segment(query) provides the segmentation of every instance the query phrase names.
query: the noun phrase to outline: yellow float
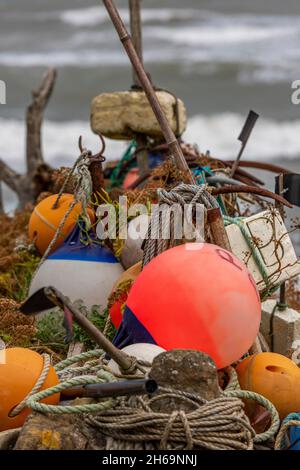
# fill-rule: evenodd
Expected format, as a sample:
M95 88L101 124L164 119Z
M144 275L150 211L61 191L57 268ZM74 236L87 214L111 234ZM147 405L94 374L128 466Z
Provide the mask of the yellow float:
M63 194L59 200L57 207L53 207L59 195L55 194L44 199L35 207L31 215L29 223L29 238L35 245L40 254L43 255L54 237L58 227L68 210L74 199L74 196L70 194ZM61 230L61 233L53 247L52 252L56 249L69 234L74 227L79 215L82 213L82 207L81 203L77 203L72 210L66 220ZM94 212L90 207L88 210L88 214L92 223L94 222L95 218Z
M265 352L250 356L243 360L236 368L240 385L242 389L252 391L260 394L272 402L278 411L281 419L285 418L290 412L300 412L300 371L297 365L293 361L282 355L275 353ZM248 411L251 415L253 404L247 401Z
M24 422L31 410L25 407L18 415L14 416L13 411L20 402L30 393L40 376L43 369L44 361L43 357L39 354L29 349L23 348L7 348L1 355L2 360L0 364L0 432L8 429L17 428L23 425ZM59 380L53 367L51 365L40 391L58 384ZM43 403L54 405L58 404L60 396L59 394L55 394L42 400Z

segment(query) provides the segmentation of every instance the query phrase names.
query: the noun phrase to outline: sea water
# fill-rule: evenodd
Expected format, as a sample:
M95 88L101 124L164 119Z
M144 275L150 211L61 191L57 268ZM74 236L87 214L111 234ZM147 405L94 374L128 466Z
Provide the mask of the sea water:
M192 143L197 143L201 151L210 150L211 154L221 158L235 158L239 148L238 137L249 108L261 114L243 158L274 161L300 172L300 106L292 103L292 83L300 78L300 0L253 0L249 2L236 0L142 0L142 7L144 54L145 65L155 85L169 89L185 101L190 121L184 138ZM30 91L39 85L44 70L49 66L58 68L58 80L47 110L43 130L43 150L46 161L53 165L71 165L78 154L77 142L79 135L83 135L85 144L96 150L100 144L89 128L90 101L93 97L101 92L128 89L132 82L131 68L106 11L98 0L0 0L0 79L6 83L6 104L0 104L0 156L18 171L24 170L25 139L24 118L26 106L30 101ZM108 141L106 159L119 159L125 147L125 143ZM116 0L121 15L128 25L128 1ZM12 208L15 202L11 193L5 189L6 207Z

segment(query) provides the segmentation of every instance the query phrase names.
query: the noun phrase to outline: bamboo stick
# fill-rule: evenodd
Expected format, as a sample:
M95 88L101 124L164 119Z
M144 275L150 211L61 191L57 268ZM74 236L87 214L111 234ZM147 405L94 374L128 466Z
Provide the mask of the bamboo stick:
M140 59L135 49L131 38L123 22L113 1L114 0L102 0L105 6L128 56L144 91L148 99L154 113L158 121L165 139L167 143L171 153L174 157L177 167L182 170L190 173L190 179L191 183L195 182L193 175L190 171L179 144L174 133L171 128L167 119L161 107L152 84L147 75Z

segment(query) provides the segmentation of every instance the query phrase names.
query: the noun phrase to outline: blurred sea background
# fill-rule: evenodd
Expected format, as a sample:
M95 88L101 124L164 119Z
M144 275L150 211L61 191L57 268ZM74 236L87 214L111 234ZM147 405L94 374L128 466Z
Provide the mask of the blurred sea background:
M292 82L300 78L300 0L253 0L249 2L237 0L142 0L144 58L146 67L156 85L168 89L184 100L188 111L189 123L184 138L191 143L197 143L201 151L209 150L215 157L235 159L240 144L237 139L250 108L261 114L243 158L270 161L286 166L300 172L300 107L291 103ZM89 0L0 0L0 79L5 81L7 86L7 105L0 105L0 155L16 170L22 171L24 164L24 113L30 99L30 91L37 86L45 69L49 66L58 68L58 78L54 93L48 106L43 131L43 147L45 159L54 166L71 165L78 154L78 136L83 135L85 144L96 150L99 142L89 128L90 103L93 96L103 92L129 89L132 82L130 65L101 1ZM108 159L120 158L126 147L126 143L109 141L106 153ZM115 0L122 16L128 25L128 0ZM6 209L11 209L15 203L14 194L5 188Z

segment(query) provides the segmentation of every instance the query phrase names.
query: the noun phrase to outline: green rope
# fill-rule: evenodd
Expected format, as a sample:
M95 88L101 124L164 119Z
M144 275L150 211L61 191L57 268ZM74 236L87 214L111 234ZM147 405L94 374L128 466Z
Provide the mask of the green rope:
M263 433L255 435L254 440L255 443L259 443L264 442L268 440L273 437L277 432L280 426L280 421L278 412L274 405L267 399L261 395L257 393L251 391L243 390L230 390L224 392L225 396L238 398L243 399L247 399L255 401L269 411L271 415L271 425L268 430Z
M110 177L110 188L121 186L124 180L126 175L130 169L137 165L135 161L134 161L129 164L124 172L121 171L124 164L125 163L129 161L132 157L137 147L137 143L133 140L129 145L127 149L123 155L121 159L113 170Z
M37 412L52 414L74 414L99 413L109 409L115 407L117 400L111 398L97 403L70 405L51 405L39 402L42 400L72 387L80 385L95 384L106 382L113 382L118 380L113 374L108 371L103 369L103 365L101 361L104 355L103 350L91 350L64 360L57 364L55 368L59 375L62 376L67 372L77 373L88 370L96 375L81 375L70 378L54 386L41 391L29 397L26 402L26 406ZM255 435L254 442L258 443L266 441L275 435L279 428L280 422L277 410L271 402L262 396L254 392L242 390L233 390L231 389L238 386L238 382L236 372L230 367L231 386L223 392L225 396L234 398L254 400L264 407L270 412L272 421L270 428L264 433ZM69 368L72 364L96 357L99 359L90 361L84 366Z
M257 265L261 275L265 283L267 289L269 292L270 285L268 273L266 269L265 264L260 252L257 247L253 241L250 233L246 225L242 222L243 218L241 217L237 217L235 218L227 216L223 216L225 225L226 226L233 224L237 225L241 232L251 252L252 256L254 260Z
M89 359L95 357L100 358L104 356L105 354L104 350L99 349L95 349L97 350L92 350L75 355L62 361L57 364L56 364L55 368L56 372L58 372L75 363Z
M72 387L80 385L95 384L106 382L116 381L116 379L113 375L106 371L100 370L96 376L88 376L90 375L75 377L67 380L59 384L44 390L30 397L27 401L27 406L35 411L44 413L61 414L95 413L114 407L115 400L111 399L98 403L73 405L49 405L44 403L40 403L40 401L50 396Z

